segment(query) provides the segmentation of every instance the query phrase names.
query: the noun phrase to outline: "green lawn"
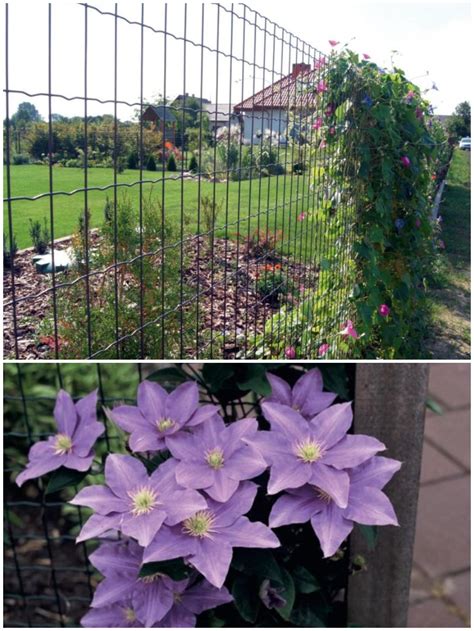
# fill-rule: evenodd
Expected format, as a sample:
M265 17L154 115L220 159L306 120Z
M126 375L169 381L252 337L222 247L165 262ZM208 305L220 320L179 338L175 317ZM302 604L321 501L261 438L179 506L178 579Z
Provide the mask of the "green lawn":
M313 194L308 187L308 177L288 175L240 182L219 183L201 180L201 195L215 195L217 200L223 200L223 209L216 223L220 234L235 238L237 233L247 234L249 215L256 215L250 219L251 231L258 227L265 228L268 219L271 231L276 227L284 229L284 241L290 239L299 242L299 231L304 230L309 223L296 221L297 215L314 207ZM183 184L178 180L165 182L165 214L170 221L179 225L184 212L187 232L197 232L198 180L184 180ZM31 247L31 239L29 235L29 220L46 218L49 225L50 207L50 198L48 196L32 201L12 201L13 230L19 248ZM49 171L47 166L39 165L11 166L11 191L12 197L37 195L49 191ZM70 235L76 228L79 216L85 206L84 191L71 195L61 195L53 196L55 238ZM53 172L53 190L70 192L84 187L84 170L77 168L54 167ZM103 221L103 212L107 197L113 200L113 188L106 191L89 191L87 201L91 215L91 227L98 227ZM88 173L88 187L113 185L113 169L89 168ZM143 196L151 194L162 200L162 183L143 184ZM118 195L129 194L138 209L140 186L117 188ZM139 172L127 170L118 175L118 183L130 183L139 179ZM161 177L161 173L145 172L144 179L157 179ZM7 203L4 207L4 230L8 230ZM228 218L226 222L226 202L228 188ZM180 174L166 173L166 177ZM291 218L290 233L287 229ZM227 231L222 226L229 224ZM205 231L201 224L200 232Z
M468 359L470 355L471 327L470 318L470 297L471 293L470 280L471 223L470 192L470 152L455 150L448 174L440 212L443 219L441 237L447 247L441 256L440 268L435 275L435 282L430 294L433 317L432 335L428 342L429 350L433 358L444 359Z

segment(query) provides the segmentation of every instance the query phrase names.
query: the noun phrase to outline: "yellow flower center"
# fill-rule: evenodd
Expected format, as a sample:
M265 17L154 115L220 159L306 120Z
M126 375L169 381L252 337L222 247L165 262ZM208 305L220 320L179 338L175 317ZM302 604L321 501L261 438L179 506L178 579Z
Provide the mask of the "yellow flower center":
M191 536L201 538L208 537L210 532L212 531L212 526L214 522L214 514L210 511L198 511L194 516L187 519L183 522L183 532Z
M321 458L322 454L322 450L319 444L309 439L304 440L296 445L296 451L297 457L305 463L312 463L316 461Z
M214 469L221 469L224 464L224 456L222 451L220 448L216 448L211 450L206 453L206 460L209 465Z
M157 505L157 494L151 487L142 487L137 491L128 493L132 500L133 506L132 512L134 516L138 516L149 513Z
M172 428L175 424L175 422L169 418L165 418L158 421L157 422L157 426L159 431L162 432Z
M164 575L163 574L159 572L147 576L141 577L140 576L140 581L146 584L149 584L154 582Z
M56 434L56 440L54 445L55 449L55 455L63 455L69 452L72 448L72 441L70 437L64 434Z
M136 619L136 615L133 609L128 607L127 607L123 609L124 616L126 621L130 622L134 622Z

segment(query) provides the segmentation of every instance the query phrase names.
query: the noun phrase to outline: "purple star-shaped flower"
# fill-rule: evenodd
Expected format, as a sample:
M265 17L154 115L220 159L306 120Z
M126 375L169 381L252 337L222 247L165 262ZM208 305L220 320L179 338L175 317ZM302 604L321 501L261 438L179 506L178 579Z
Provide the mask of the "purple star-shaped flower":
M65 390L60 390L57 397L54 412L54 416L57 424L58 432L47 440L36 443L29 450L29 460L26 469L17 476L16 482L20 488L25 481L39 477L62 466L79 471L87 471L91 466L94 456L93 446L96 440L104 431L104 425L98 422L96 414L97 396L97 390L91 393L74 404L70 395Z
M164 618L173 605L173 581L168 577L159 573L143 577L139 576L142 564L143 550L137 543L132 540L103 543L89 558L92 564L106 577L97 587L91 604L92 608L108 606L124 599L129 599L137 617L146 627L150 627Z
M89 518L77 538L77 542L98 536L111 529L120 530L123 534L135 538L141 546L147 546L160 529L163 523L172 526L193 515L197 511L206 508L206 501L198 492L191 490L183 490L176 484L174 471L175 461L168 460L149 476L144 465L135 458L127 455L112 454L107 457L105 465L105 477L106 485L93 485L83 488L69 503L87 506L95 510L96 514Z
M311 418L331 405L338 395L330 392L323 392L323 381L321 373L317 367L306 372L303 376L298 379L292 389L288 383L279 377L267 372L267 377L272 387L272 394L263 400L268 403L273 402L282 404L292 408L297 411L306 418Z
M366 525L399 525L391 503L387 496L381 490L401 466L399 461L383 457L372 457L371 459L349 471L350 481L350 489L347 507L341 509L328 494L315 486L309 485L288 492L278 499L272 509L269 522L272 528L280 526L311 521L312 526L318 538L325 557L332 556L351 532L355 522Z
M180 461L176 467L176 481L185 488L202 489L216 501L225 502L235 493L241 480L249 479L261 474L267 467L267 463L255 448L243 442L242 438L251 439L257 433L258 427L256 419L242 419L227 426L220 417L215 416L198 427L193 434L181 433L167 439L167 445L172 455Z
M350 403L337 404L325 409L308 422L298 412L287 406L267 402L262 404L262 412L273 428L270 432L259 432L252 440L271 466L268 488L269 494L274 494L286 489L298 488L308 483L317 486L329 495L337 505L343 508L347 505L349 489L349 477L345 469L358 465L386 447L375 438L363 435L345 435L352 423L352 411Z
M281 545L272 531L261 522L251 522L243 515L249 511L253 503L258 488L253 482L242 482L239 488L227 503L219 503L209 498L206 508L198 511L180 524L173 527L164 526L146 549L144 555L144 562L163 561L183 557L201 573L205 576L210 583L218 588L222 587L228 572L233 553L233 547L260 548L274 548Z
M199 407L199 391L196 382L189 382L182 384L169 394L159 384L144 380L138 387L137 396L137 406L123 405L107 411L108 417L125 431L130 433L129 444L132 451L137 452L159 451L166 449L166 438L178 432L184 428L194 427L218 413L219 407L210 404Z
M81 622L82 627L87 628L143 628L146 626L139 621L133 607L130 598L108 606L93 608L86 614L82 617Z

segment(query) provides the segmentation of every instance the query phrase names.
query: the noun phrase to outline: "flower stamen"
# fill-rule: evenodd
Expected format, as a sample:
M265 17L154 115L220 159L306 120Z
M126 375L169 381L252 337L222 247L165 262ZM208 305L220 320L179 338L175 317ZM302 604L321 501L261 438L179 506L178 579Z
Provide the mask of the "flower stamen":
M132 622L136 621L136 615L133 609L129 607L125 607L123 610L124 617L127 622Z
M206 452L206 461L213 469L217 470L223 467L224 463L224 456L223 451L219 448L215 448Z
M157 421L156 422L157 427L160 432L164 432L167 430L172 428L175 424L173 420L168 418L164 418Z
M157 505L157 493L151 487L143 487L136 491L127 493L132 500L133 504L132 512L134 516L138 516L149 513Z
M315 462L321 458L323 454L323 451L320 445L314 441L309 439L299 442L296 446L296 453L297 457L305 463L311 463Z
M212 530L212 526L215 520L214 515L211 511L198 511L194 516L186 519L183 523L183 533L187 534L191 536L200 538L209 537Z
M56 455L63 455L70 452L72 448L72 439L68 436L64 434L57 434L54 446Z

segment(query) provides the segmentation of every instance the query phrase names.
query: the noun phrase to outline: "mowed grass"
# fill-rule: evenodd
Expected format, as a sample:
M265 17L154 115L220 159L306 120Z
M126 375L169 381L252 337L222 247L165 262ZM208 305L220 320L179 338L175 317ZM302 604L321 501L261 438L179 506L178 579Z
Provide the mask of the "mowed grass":
M237 239L238 234L247 235L258 228L265 230L268 224L270 233L282 229L282 242L291 242L290 248L284 247L283 251L302 252L301 240L305 251L309 221L297 221L299 213L311 211L314 207L314 192L310 189L308 176L283 175L237 182L212 182L202 179L200 185L200 196L215 196L217 202L222 201L222 209L216 221L216 235ZM197 180L180 179L164 181L164 208L166 220L179 228L183 220L185 234L207 231L202 219L198 227L198 208L199 184ZM29 234L30 220L46 220L49 227L50 209L50 195L36 200L11 201L13 230L19 249L33 245ZM71 195L53 195L54 237L59 238L72 234L77 228L79 215L84 212L86 202L85 193L81 191ZM11 197L25 196L32 197L49 191L49 168L42 165L20 165L11 167ZM84 169L53 167L53 191L71 192L85 187ZM91 215L90 224L92 228L100 226L104 220L104 209L107 199L113 201L114 193L112 188L106 191L87 191L87 204ZM87 187L103 187L113 184L113 169L89 168ZM142 184L142 193L144 198L150 195L162 202L163 182ZM117 188L117 196L129 195L137 211L139 206L140 185ZM139 178L139 171L126 170L117 176L119 184L136 182ZM144 171L143 180L161 179L162 173ZM8 234L8 206L4 202L4 231ZM179 176L181 174L165 172L165 177ZM4 186L5 197L7 192L5 179Z

